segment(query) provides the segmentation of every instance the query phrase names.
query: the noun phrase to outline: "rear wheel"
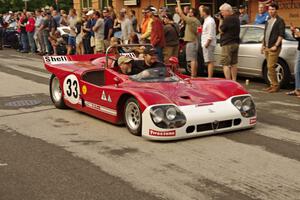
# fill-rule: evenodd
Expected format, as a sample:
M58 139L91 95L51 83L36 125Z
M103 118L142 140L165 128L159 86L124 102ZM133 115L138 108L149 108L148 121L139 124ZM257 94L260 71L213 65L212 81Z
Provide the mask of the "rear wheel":
M142 119L142 115L138 101L134 98L130 98L125 102L124 119L125 123L128 129L132 134L137 136L141 136Z
M56 107L62 109L67 107L64 102L63 95L60 85L59 79L53 74L52 75L50 79L50 96L52 101L55 106Z
M279 84L281 88L285 88L289 86L291 80L291 76L290 72L289 67L284 60L280 59L279 58L275 68L277 79ZM264 79L267 84L270 84L270 78L268 74L268 69L266 63L263 70L263 75Z

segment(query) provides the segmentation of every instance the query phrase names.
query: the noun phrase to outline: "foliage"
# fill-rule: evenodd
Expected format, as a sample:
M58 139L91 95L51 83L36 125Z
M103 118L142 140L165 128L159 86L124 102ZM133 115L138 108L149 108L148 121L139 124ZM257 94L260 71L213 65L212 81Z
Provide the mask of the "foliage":
M22 0L0 0L0 13L2 13L6 12L10 10L15 12L16 11L20 11L24 9L25 7L25 2ZM28 0L27 5L27 10L32 11L36 10L34 9L42 8L48 5L49 6L54 6L56 9L56 5L55 0ZM73 7L73 0L58 0L59 9L62 9L67 10Z

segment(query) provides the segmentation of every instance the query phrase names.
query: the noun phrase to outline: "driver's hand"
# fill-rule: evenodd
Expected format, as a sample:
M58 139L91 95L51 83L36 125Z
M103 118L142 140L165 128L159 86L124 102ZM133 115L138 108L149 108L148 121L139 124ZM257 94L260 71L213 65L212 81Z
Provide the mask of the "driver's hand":
M148 71L144 71L141 73L142 77L142 78L146 78L150 77L150 73Z

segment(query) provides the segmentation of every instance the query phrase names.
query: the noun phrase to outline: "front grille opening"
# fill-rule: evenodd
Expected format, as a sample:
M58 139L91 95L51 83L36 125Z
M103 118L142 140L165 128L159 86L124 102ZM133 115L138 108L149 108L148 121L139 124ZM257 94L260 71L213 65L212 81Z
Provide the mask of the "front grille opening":
M232 125L232 121L234 120L226 120L224 121L220 121L219 124L218 129L227 128L231 127Z
M237 126L241 124L241 119L239 117L238 119L234 119L234 126Z
M202 132L212 130L212 123L207 123L205 124L201 124L197 125L197 132Z
M189 126L188 128L187 126L186 133L193 133L195 130L195 126Z
M207 131L216 130L220 129L229 128L233 126L233 123L239 123L237 122L241 123L241 121L242 120L238 119L233 120L231 119L232 120L217 121L209 123L202 124L198 124L197 127L197 132L203 132ZM241 120L239 121L237 120Z

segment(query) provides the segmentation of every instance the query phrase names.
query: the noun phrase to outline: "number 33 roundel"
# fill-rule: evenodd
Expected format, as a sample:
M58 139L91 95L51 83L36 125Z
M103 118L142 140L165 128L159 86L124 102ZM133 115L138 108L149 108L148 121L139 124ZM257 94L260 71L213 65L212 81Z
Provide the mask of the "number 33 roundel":
M78 80L76 76L72 74L72 75L67 76L64 81L63 86L64 94L64 98L70 102L70 103L75 104L79 103L80 90L79 89L79 84Z

